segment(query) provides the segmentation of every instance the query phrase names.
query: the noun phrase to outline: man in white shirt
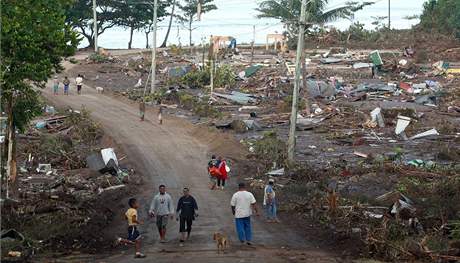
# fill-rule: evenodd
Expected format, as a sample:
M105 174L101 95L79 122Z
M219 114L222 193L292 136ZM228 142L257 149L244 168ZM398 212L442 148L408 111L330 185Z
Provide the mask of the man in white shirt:
M250 218L253 212L258 216L258 211L256 205L256 200L253 195L253 194L247 191L244 183L239 183L238 188L240 189L232 197L231 202L232 212L235 217L236 230L241 243L246 243L251 246L252 234L251 223Z
M80 95L81 93L83 78L81 74L78 74L77 78L76 78L77 94Z
M166 185L159 185L159 194L155 195L152 201L150 206L149 213L151 217L156 217L156 223L160 237L160 243L166 243L166 232L169 216L172 220L174 217L174 208L172 199L170 195L166 191Z

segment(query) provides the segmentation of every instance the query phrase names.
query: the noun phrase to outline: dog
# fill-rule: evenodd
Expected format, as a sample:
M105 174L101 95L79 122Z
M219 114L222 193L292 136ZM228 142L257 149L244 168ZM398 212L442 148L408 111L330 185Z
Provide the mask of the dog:
M213 236L213 240L216 241L217 246L217 250L218 254L223 253L225 253L225 249L228 248L229 245L227 236L226 235L219 232L215 232Z
M104 92L104 88L102 87L96 87L96 90L98 94L103 94Z

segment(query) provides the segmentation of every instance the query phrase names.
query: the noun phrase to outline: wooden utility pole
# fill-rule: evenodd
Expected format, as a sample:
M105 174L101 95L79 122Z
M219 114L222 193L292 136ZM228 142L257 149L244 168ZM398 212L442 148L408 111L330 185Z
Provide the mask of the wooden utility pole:
M298 98L300 84L301 68L301 64L302 54L304 51L304 40L306 20L306 8L307 0L302 0L301 10L301 14L299 22L298 43L297 45L296 62L295 78L294 87L292 98L292 108L290 120L290 126L288 142L288 162L293 164L295 157L295 149L296 141L295 134L297 118Z
M153 17L153 22L152 51L152 64L151 69L152 67L151 76L151 88L150 93L154 93L155 89L156 73L156 44L157 24L157 7L158 1L156 0L154 2L153 10L154 8Z
M212 36L210 39L210 45L209 49L208 58L210 61L210 97L209 101L212 102L213 97L214 83L214 60L215 56L214 51L214 43L212 40Z
M253 39L251 43L251 59L250 63L252 64L253 63L254 53L255 37L256 32L255 31L255 25L253 25Z
M97 20L97 13L96 9L97 5L96 4L96 0L94 0L92 1L93 5L93 18L94 22L93 26L94 34L94 45L95 53L98 53L98 37Z
M391 9L391 0L388 0L388 29L392 28L391 27L391 15L390 17L391 13L390 11Z

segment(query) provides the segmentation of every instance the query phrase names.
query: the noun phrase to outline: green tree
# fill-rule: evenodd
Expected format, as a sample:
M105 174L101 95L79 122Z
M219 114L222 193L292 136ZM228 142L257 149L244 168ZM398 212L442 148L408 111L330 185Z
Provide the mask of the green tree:
M430 0L424 3L424 9L422 14L420 17L420 26L424 29L431 32L435 31L446 34L453 35L460 39L460 4L458 0Z
M189 45L192 46L192 33L195 28L192 27L194 19L198 14L199 5L201 13L206 13L217 9L217 6L212 2L215 0L184 0L184 2L178 5L182 12L179 18L182 24L186 24L187 29L189 32Z
M10 0L1 2L1 56L2 60L0 66L1 102L2 107L8 115L9 122L8 129L8 137L13 140L7 143L14 143L14 134L16 129L24 130L31 119L40 112L40 103L39 94L31 85L43 86L53 72L61 70L60 62L62 57L74 54L78 42L76 33L71 28L65 24L65 11L70 5L70 0Z
M95 38L93 15L93 9L92 0L72 0L72 6L66 9L66 23L79 32L88 42L90 47L94 47L95 42ZM108 29L112 28L120 24L120 15L118 11L115 7L118 1L116 0L97 0L97 34L98 36L104 33Z
M311 28L314 25L322 25L328 22L331 22L340 18L352 18L355 11L359 10L368 5L373 4L373 2L365 2L361 3L355 2L347 2L341 6L327 10L329 0L312 0L307 2L307 30ZM260 18L272 18L279 19L286 26L289 36L293 36L297 34L299 17L300 17L301 4L301 0L265 0L261 2L256 10L261 13L257 16Z
M114 3L114 8L118 18L116 22L117 25L123 27L130 29L130 36L128 44L128 49L131 49L132 45L132 39L134 31L144 29L144 31L150 32L153 22L154 0L147 0L140 2L137 0L125 0ZM168 1L158 1L157 20L161 20L166 15L165 11L165 7L168 5ZM147 37L148 40L148 34Z

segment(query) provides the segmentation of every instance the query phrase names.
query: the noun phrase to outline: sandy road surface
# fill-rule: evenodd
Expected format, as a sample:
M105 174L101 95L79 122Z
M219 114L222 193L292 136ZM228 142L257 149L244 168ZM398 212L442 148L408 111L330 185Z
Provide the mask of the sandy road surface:
M136 262L171 262L249 262L286 262L290 256L289 261L312 262L336 262L336 259L317 249L294 230L283 228L283 224L277 225L264 223L261 218L255 219L253 230L255 248L247 248L238 244L234 228L234 224L229 205L231 195L235 188L233 184L224 191L209 191L205 169L209 156L210 142L206 142L206 138L197 138L197 132L189 132L195 128L185 120L167 116L163 125L159 126L153 113L148 114L145 122L139 122L137 105L127 103L105 95L97 94L93 88L84 85L82 95L76 95L75 86L71 86L71 96L53 96L49 85L42 93L49 100L58 106L69 106L75 109L85 108L91 111L92 117L101 123L107 133L114 138L123 149L137 170L144 175L144 186L139 189L137 196L141 202L140 216L147 220L140 230L144 237L143 249L148 257L144 260L136 260ZM169 242L165 244L158 243L158 235L155 229L153 220L147 218L147 212L150 201L159 184L166 184L171 195L176 203L183 186L190 187L192 195L196 198L199 206L199 218L195 221L191 240L182 248L178 246L178 225L175 220L168 225ZM217 256L211 234L218 230L228 233L232 244L228 254ZM132 250L120 249L120 253L95 262L133 262ZM126 226L120 222L120 233L124 234ZM86 262L89 260L75 258L74 262ZM286 247L293 249L289 252Z

